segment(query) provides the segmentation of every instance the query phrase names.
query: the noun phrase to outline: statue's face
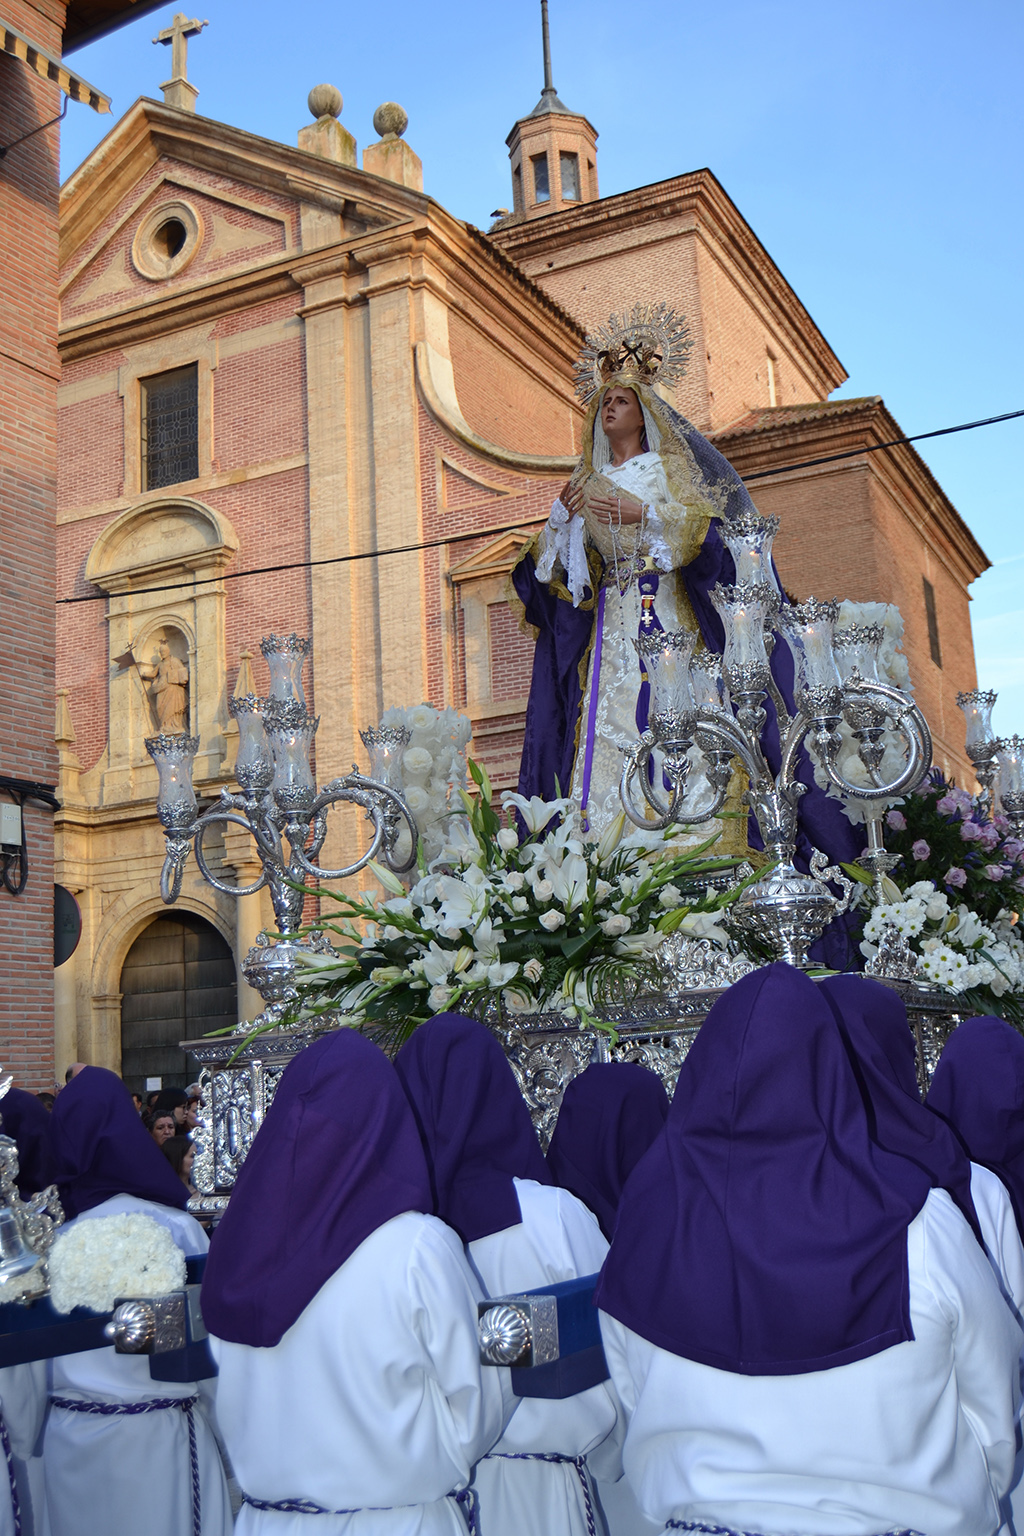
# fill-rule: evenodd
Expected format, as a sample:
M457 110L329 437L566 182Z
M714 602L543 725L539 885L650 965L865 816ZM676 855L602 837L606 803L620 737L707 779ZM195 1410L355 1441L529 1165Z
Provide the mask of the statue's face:
M610 386L604 396L600 407L602 425L608 437L627 437L644 431L643 413L636 393L631 389L620 386Z
M158 649L160 657L164 660L170 653L169 645L166 639L161 639L158 644Z

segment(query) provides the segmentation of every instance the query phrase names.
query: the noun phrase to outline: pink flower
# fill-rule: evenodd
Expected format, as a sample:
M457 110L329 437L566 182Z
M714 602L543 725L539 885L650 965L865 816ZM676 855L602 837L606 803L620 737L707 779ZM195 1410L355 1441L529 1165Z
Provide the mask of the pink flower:
M1004 866L997 864L987 864L984 868L983 873L985 877L994 882L1001 880L1005 877L1008 872Z
M990 851L996 847L1000 840L1000 835L996 828L990 822L982 825L980 831L980 841L983 847L986 851Z
M893 809L888 812L886 818L887 825L892 829L896 831L901 831L905 830L907 825L905 817L899 810Z
M1003 841L1001 852L1003 857L1007 858L1014 861L1020 858L1022 853L1024 853L1024 842L1015 838L1008 838Z
M930 856L931 851L930 846L926 840L922 839L918 839L913 843L912 850L912 855L916 861L926 861Z
M936 809L940 814L947 815L952 815L957 811L958 807L956 800L948 793L940 798L936 804Z
M945 884L952 887L961 888L967 884L967 875L963 868L956 866L952 866L946 873L943 878Z
M982 830L975 821L967 820L961 823L960 832L961 839L966 842L974 842L982 840Z
M1010 825L1006 818L998 813L993 816L993 824L1001 834L1005 835L1010 829Z

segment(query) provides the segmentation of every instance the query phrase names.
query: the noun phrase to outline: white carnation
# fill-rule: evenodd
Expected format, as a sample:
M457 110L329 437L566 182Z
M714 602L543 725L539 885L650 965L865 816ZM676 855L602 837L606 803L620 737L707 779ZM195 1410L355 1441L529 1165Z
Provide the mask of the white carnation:
M57 1234L49 1259L50 1295L54 1310L66 1314L81 1305L97 1312L111 1311L118 1298L165 1295L185 1286L185 1256L167 1228L153 1218L141 1213L82 1219Z

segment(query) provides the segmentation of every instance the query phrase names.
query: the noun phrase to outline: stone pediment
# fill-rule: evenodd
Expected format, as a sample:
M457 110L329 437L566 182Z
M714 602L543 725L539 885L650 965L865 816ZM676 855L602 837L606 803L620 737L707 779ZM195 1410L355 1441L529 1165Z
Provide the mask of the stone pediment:
M198 255L207 263L244 264L272 259L274 251L264 219L278 226L275 237L279 254L298 248L300 205L314 205L341 215L345 236L391 225L429 206L423 193L211 119L144 98L136 102L62 187L60 211L60 263L68 291L84 278L83 288L99 280L101 290L87 301L108 308L119 297L120 266L130 272L134 265L123 245L116 257L104 257L125 220L162 179L196 187L218 204ZM216 268L205 269L193 258L187 262L187 277L216 275ZM249 246L244 233L248 216L259 239ZM152 297L153 285L139 277L144 290ZM290 224L286 240L278 232Z
M93 545L86 564L86 579L110 593L120 593L148 587L157 579L185 571L213 574L233 559L240 541L228 519L204 504L187 498L160 498L124 512L104 529Z
M285 199L245 197L245 189L225 187L221 177L153 169L142 188L128 195L99 245L66 277L62 287L62 314L65 321L127 303L147 301L168 287L211 278L273 260L297 245L296 211Z
M524 547L532 538L536 530L526 526L502 534L488 542L451 568L450 575L452 582L458 583L481 578L507 574L511 571Z

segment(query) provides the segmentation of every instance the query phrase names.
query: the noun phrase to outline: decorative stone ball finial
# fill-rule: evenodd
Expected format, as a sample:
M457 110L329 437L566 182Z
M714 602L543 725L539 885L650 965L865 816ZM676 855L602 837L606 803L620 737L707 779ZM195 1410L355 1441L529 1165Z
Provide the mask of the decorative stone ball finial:
M404 133L408 124L408 115L400 105L394 102L386 102L377 108L373 117L373 126L382 138L400 138Z
M323 83L316 86L310 91L308 98L308 107L311 114L317 120L325 118L339 118L343 105L342 93L332 84Z

